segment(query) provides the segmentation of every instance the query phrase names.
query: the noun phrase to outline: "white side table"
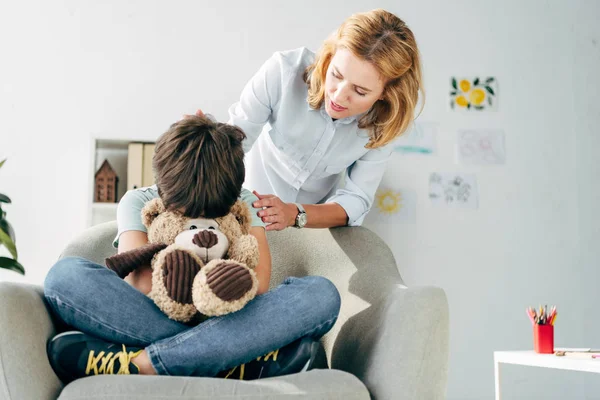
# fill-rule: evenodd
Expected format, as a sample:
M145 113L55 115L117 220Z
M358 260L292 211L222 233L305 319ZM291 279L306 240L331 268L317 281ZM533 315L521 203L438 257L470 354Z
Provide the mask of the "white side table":
M538 367L587 372L600 373L600 360L596 359L590 359L563 357L559 357L553 354L539 354L532 351L494 351L495 378L495 399L500 400L500 377L499 364L502 363Z

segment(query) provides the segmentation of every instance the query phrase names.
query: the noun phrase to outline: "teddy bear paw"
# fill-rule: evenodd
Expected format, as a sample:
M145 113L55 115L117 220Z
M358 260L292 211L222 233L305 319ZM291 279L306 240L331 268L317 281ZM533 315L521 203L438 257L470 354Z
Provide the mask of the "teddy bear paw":
M193 302L197 309L203 314L209 316L215 316L222 315L237 311L247 304L256 294L258 286L258 281L254 272L245 265L231 260L212 260L205 266L201 270L194 280L192 292Z
M180 249L173 248L167 249L159 255L154 265L152 290L149 295L160 309L170 318L182 322L187 322L191 320L197 312L197 310L193 303L192 292L192 286L194 279L202 267L201 262L188 251Z

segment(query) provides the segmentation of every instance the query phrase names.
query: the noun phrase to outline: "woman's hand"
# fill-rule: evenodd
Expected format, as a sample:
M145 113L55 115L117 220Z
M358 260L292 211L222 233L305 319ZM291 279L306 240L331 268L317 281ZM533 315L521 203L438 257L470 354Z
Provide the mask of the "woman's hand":
M265 208L257 213L259 217L261 217L262 221L268 224L266 227L266 231L275 230L282 230L295 224L295 220L298 213L298 209L295 204L283 202L280 198L272 194L261 195L255 191L252 192L260 199L252 204L256 208Z
M198 109L195 114L195 116L204 117L205 117L205 115L201 109ZM183 116L184 120L186 118L192 117L192 115L186 114L184 114Z

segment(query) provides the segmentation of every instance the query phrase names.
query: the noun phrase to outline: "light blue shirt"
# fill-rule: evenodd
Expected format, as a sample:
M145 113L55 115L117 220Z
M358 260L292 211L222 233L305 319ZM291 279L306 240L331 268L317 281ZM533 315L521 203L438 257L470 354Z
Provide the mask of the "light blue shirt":
M394 147L393 143L373 150L364 148L369 140L368 131L359 128L356 116L333 121L326 111L324 105L318 110L312 109L307 102L308 86L303 80L303 72L315 59L314 53L305 48L275 53L250 80L244 88L239 101L229 108L229 123L241 127L248 137L243 144L246 152L246 177L245 186L262 194L273 193L286 202L315 204L334 202L342 206L349 217L348 224L352 226L360 225L373 204L374 196Z
M142 221L141 211L145 204L155 198L159 197L156 184L148 187L144 187L127 191L120 201L117 207L117 219L118 231L117 235L113 241L113 247L117 248L120 235L126 231L137 231L148 232ZM258 210L251 205L258 197L243 187L239 198L248 205L251 216L251 226L256 227L265 227L265 223L257 215Z

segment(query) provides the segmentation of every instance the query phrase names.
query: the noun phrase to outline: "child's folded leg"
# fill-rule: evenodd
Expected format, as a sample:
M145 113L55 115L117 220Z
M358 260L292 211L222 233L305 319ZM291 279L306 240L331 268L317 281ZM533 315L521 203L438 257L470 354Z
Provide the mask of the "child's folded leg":
M337 319L340 307L340 296L334 285L328 280L321 277L312 276L300 278L288 278L277 288L257 297L237 312L220 317L215 317L172 337L161 340L147 347L146 351L155 370L162 375L193 376L215 376L221 372L251 361L283 347L301 338L310 338L317 340L330 330Z
M60 260L50 269L44 284L45 297L56 315L71 327L104 340L129 346L144 347L158 340L170 337L189 329L187 325L171 320L156 306L152 300L128 284L114 272L103 266L82 258L68 257Z
M155 371L162 375L195 376L216 376L220 373L245 364L248 371L256 365L269 376L294 372L301 360L314 358L314 347L310 343L329 331L337 319L340 306L340 297L334 285L323 277L288 278L282 285L250 302L240 311L220 317L212 318L192 328L167 318L149 298L126 283L113 272L102 266L80 258L66 258L59 261L50 271L45 283L45 295L55 313L69 325L92 336L70 336L69 341L82 341L86 345L69 343L71 362L55 352L65 353L65 346L57 340L53 348L49 347L49 357L55 356L56 363L63 362L72 377L85 376L96 369L81 368L82 360L90 360L89 342L99 351L104 349L106 354L114 348L114 357L124 345L133 347L122 351L121 356L135 356L143 348ZM260 362L271 361L270 365L257 365L256 359L273 352L280 354L280 358L275 360L264 357ZM245 379L266 376L261 371L257 376L248 374ZM119 367L108 370L114 374L123 369ZM129 370L135 372L137 368L134 362ZM96 342L94 338L101 339L107 343ZM286 346L294 341L297 345ZM302 338L312 339L298 342ZM113 362L118 364L121 357Z

